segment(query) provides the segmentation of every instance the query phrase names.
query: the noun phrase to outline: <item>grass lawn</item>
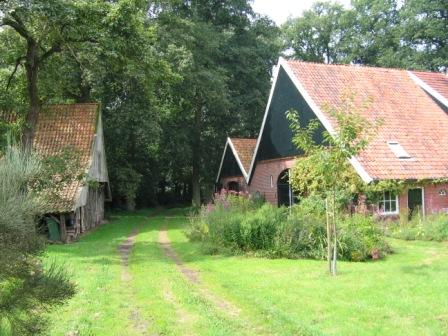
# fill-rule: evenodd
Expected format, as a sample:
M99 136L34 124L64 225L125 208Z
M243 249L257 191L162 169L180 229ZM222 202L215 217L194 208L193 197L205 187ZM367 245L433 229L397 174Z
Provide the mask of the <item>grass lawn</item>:
M52 323L50 335L448 335L448 243L390 241L396 252L383 261L362 263L339 262L339 276L335 278L326 275L326 262L309 260L273 260L252 258L202 255L199 245L188 242L182 231L187 222L181 210L167 210L150 215L151 210L129 214L115 215L110 223L84 237L77 244L49 246L48 258L64 262L78 285L78 293L70 302L50 315ZM136 228L138 233L129 255L128 267L123 264L119 247ZM171 245L163 245L160 231L166 229Z

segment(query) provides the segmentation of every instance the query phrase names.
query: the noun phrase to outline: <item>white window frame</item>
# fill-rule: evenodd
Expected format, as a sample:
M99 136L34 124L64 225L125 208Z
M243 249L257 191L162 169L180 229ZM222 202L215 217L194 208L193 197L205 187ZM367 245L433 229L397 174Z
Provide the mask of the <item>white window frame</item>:
M385 201L385 193L387 192L384 192L381 200L378 201L378 207L380 215L398 215L399 213L399 199L398 194L395 195L396 209L395 211L389 211L381 210L381 208L380 204L383 203L384 205ZM386 200L388 201L392 201L393 199L391 198L390 200ZM388 192L392 194L391 190L390 192L389 190Z

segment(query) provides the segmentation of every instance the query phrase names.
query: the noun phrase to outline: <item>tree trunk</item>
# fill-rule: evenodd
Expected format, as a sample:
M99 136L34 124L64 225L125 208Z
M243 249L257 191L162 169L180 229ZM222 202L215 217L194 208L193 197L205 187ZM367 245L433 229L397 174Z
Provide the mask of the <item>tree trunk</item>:
M198 159L193 154L193 162L192 183L192 206L195 207L200 207L201 203L200 185L199 166Z
M131 197L127 196L125 198L125 206L127 211L134 211L136 208L135 197Z
M201 130L202 126L201 117L202 105L199 101L196 108L195 107L194 116L193 143L192 152L192 207L200 207L201 203L200 180L201 156Z
M41 106L38 93L38 69L39 65L38 58L38 47L36 43L33 39L28 39L27 44L27 50L25 66L27 78L27 87L29 102L29 109L25 121L25 126L22 139L23 147L27 150L31 150L33 141L34 133Z

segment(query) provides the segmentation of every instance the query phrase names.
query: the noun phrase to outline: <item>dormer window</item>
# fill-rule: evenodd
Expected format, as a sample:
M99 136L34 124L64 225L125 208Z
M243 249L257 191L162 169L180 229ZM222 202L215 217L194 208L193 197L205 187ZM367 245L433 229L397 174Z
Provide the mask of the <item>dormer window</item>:
M412 158L400 144L396 141L388 141L388 145L391 150L398 159L410 159Z

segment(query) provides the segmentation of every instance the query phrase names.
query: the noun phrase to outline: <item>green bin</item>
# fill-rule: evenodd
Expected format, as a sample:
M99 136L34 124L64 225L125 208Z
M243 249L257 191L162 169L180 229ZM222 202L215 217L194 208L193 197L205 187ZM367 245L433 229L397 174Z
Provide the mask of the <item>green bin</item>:
M48 227L49 233L49 237L51 241L59 241L60 239L59 225L58 224L54 219L50 218L46 218L46 222Z

